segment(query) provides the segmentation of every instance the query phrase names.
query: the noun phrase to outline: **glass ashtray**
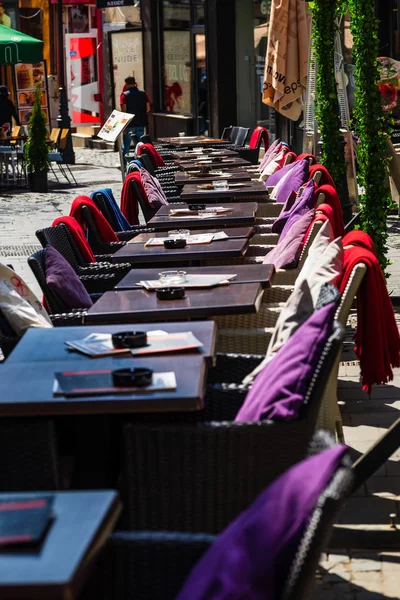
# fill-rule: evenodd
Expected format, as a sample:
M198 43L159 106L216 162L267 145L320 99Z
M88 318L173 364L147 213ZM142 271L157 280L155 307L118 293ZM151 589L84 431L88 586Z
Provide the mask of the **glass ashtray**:
M215 190L227 190L229 189L229 185L227 180L215 180L217 181L213 181L213 186Z
M185 239L189 237L190 235L190 230L185 229L182 229L178 230L172 230L168 231L168 237L175 239Z
M170 270L172 271L164 271L159 273L159 281L164 285L181 284L187 281L186 275L188 274L184 271L180 271L174 270L176 271Z

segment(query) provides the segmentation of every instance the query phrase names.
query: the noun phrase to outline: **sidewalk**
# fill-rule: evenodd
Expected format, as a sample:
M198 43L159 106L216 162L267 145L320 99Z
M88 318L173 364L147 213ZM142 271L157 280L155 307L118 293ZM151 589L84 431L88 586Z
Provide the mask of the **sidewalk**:
M77 195L89 195L93 190L103 187L111 187L117 200L122 186L121 173L115 166L118 161L118 154L108 151L76 149L76 164L72 169L80 185L76 188L55 190L47 194L35 194L24 192L0 196L0 261L12 264L41 298L41 293L26 262L28 256L40 246L35 235L36 229L50 225L55 218L68 213L71 202ZM317 586L315 600L373 600L380 598L389 600L400 599L400 553L369 553L349 555L344 551L343 554L326 556L321 563L321 577ZM355 366L343 366L340 371L339 393L346 443L350 446L355 457L367 450L400 415L400 368L396 373L395 379L392 385L375 388L370 398L363 393L359 381L359 368ZM389 524L389 513L397 514L400 528L400 450L395 453L384 467L346 505L340 517L342 523ZM400 221L396 216L389 220L391 271L388 286L391 294L400 299Z

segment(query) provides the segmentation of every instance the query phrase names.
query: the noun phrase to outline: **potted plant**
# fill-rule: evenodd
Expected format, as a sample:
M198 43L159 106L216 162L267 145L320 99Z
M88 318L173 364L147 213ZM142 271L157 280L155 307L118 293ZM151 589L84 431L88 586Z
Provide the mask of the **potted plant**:
M25 161L29 176L30 189L35 192L48 192L48 187L47 175L48 169L48 147L46 141L47 134L45 114L43 112L41 107L42 101L42 90L39 82L35 87L35 99L29 123L29 132L27 141L25 145L24 152Z

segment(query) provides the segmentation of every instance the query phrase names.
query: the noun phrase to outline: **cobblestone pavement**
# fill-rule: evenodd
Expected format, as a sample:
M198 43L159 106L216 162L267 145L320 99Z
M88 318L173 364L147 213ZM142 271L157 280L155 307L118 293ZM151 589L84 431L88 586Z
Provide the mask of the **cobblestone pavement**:
M71 202L78 194L86 195L98 187L111 187L116 198L119 198L121 187L121 173L115 166L118 161L118 154L108 151L76 149L76 164L72 169L79 183L77 188L58 187L53 189L47 194L34 194L23 191L0 195L0 261L12 264L39 295L40 293L30 270L26 263L27 256L39 245L35 235L36 229L47 226L58 216L68 213ZM381 597L391 600L400 598L400 553L350 553L344 552L323 557L320 574L314 600L374 600ZM364 452L382 435L400 414L400 369L396 373L393 385L375 388L369 399L362 391L359 381L359 368L355 366L343 366L340 371L339 382L339 395L344 424L345 438L355 457ZM340 515L340 522L350 524L389 524L389 513L398 514L400 524L400 449L391 458L368 483L351 498ZM391 273L388 286L392 295L400 298L400 220L394 217L389 220Z

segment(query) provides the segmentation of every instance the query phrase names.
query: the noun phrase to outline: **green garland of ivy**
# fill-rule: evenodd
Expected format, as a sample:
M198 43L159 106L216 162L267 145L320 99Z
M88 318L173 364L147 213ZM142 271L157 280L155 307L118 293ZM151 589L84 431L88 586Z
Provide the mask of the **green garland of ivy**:
M316 93L315 104L315 115L319 127L322 146L321 161L328 169L335 183L339 196L342 196L343 179L346 174L346 168L340 131L340 113L337 92L334 61L335 41L334 34L337 28L336 22L337 14L337 0L316 0L310 4L312 11L312 34L317 65Z
M353 54L356 60L355 81L356 88L353 121L354 130L361 142L357 145L358 181L364 192L360 198L361 212L361 226L373 239L381 266L384 272L389 263L387 256L387 215L392 203L390 193L385 184L388 165L386 142L387 124L382 110L380 93L377 83L379 76L377 57L379 52L378 31L378 23L374 13L374 0L347 0L351 19L350 26L353 37Z

